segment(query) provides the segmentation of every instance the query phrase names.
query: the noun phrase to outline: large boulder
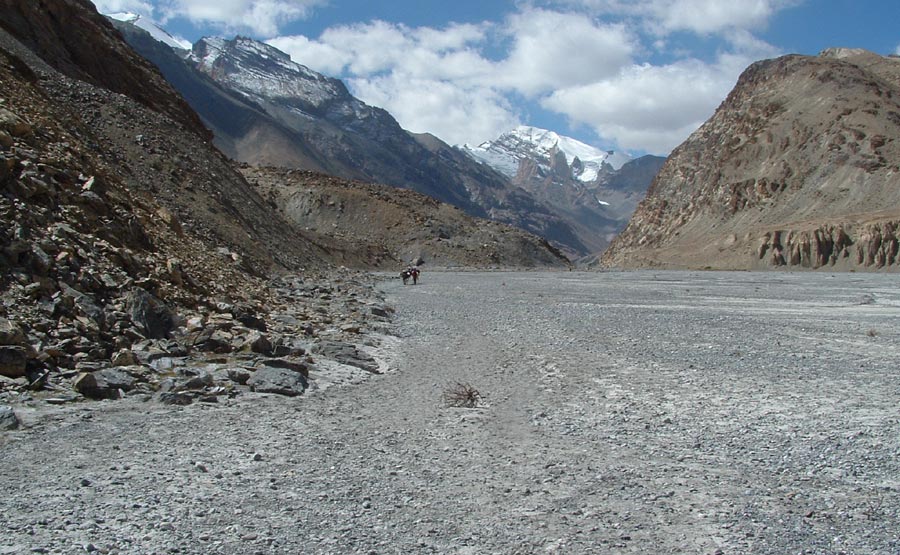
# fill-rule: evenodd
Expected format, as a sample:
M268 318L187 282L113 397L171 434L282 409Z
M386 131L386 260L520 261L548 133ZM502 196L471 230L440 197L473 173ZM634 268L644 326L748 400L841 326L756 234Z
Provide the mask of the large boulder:
M129 294L125 304L133 323L147 338L160 339L167 337L176 326L175 315L165 303L142 288L134 288Z
M247 383L251 390L260 393L273 393L288 396L296 396L301 395L308 386L306 378L300 373L289 369L272 367L263 367L256 371Z
M346 365L353 366L372 373L379 373L379 366L376 360L368 354L361 351L353 344L338 341L328 340L323 340L316 344L313 351L324 357Z
M87 397L94 399L115 399L120 398L121 394L130 390L134 385L135 379L125 372L114 368L110 368L102 370L88 373L83 373L77 377L74 386L75 390Z
M25 336L20 326L15 322L6 318L0 317L0 345L22 345L25 341Z
M24 347L20 346L2 345L0 348L0 375L12 378L16 378L25 376L28 356L28 350Z

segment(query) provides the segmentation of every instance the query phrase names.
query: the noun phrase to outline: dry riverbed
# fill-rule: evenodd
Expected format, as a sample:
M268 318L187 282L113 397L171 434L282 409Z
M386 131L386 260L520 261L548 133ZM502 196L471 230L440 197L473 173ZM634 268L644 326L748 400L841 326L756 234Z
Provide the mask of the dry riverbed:
M370 350L389 372L363 380L363 373L347 373L344 385L313 390L295 398L250 393L212 405L169 406L132 399L51 406L16 407L25 425L0 437L0 554L11 553L502 553L894 554L900 551L900 276L885 274L773 273L425 273L419 285L402 286L397 279L381 285L395 309L394 337L381 337ZM457 382L476 388L483 398L477 408L448 408L441 398ZM320 383L330 383L325 374L342 368L319 368Z

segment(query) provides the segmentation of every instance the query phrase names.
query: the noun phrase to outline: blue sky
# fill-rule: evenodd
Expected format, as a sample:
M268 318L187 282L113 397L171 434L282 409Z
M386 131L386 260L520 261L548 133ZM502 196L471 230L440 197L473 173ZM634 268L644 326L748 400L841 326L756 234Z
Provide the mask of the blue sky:
M240 34L268 42L290 54L296 62L345 81L353 93L367 103L388 109L408 131L433 133L449 143L480 143L520 124L544 127L603 148L665 155L708 118L731 89L742 71L754 61L789 53L814 54L833 46L864 48L884 55L900 53L900 0L556 0L505 1L449 0L93 0L102 13L129 11L148 16L174 34L192 42L205 35L232 36Z

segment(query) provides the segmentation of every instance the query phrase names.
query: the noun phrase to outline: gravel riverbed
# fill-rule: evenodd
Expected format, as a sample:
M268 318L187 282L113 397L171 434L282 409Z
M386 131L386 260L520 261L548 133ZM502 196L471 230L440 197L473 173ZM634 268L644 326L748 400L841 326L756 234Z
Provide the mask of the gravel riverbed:
M0 554L100 552L139 554L397 553L510 554L555 553L900 554L900 276L889 274L629 272L593 273L426 273L416 287L386 280L382 286L395 310L394 337L380 337L372 351L388 371L366 379L359 372L345 385L313 389L295 398L250 393L212 405L169 406L131 399L52 406L15 407L24 426L0 435ZM475 408L449 408L442 398L458 382L478 390L482 402Z

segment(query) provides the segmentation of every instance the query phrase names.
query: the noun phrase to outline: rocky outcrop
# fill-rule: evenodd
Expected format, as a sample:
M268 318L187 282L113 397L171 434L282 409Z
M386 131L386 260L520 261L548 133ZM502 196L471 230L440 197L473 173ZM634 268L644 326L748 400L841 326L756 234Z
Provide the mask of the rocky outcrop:
M0 29L0 256L0 400L4 403L54 403L133 396L179 404L216 399L250 391L250 379L261 369L276 368L307 371L326 358L307 354L315 340L359 342L364 335L385 331L387 310L378 299L370 279L330 264L327 247L309 240L249 185L228 159L202 140L189 123L163 107L181 102L162 88L153 93L172 96L153 107L102 87L90 76L97 60L84 61L64 40L98 41L94 53L102 58L109 49L129 50L86 1L4 2L0 9L14 11L22 29L34 34L31 48ZM72 11L67 31L78 38L60 37L45 28L60 6ZM67 51L70 67L64 75L54 69ZM153 75L147 75L146 89L154 88Z
M898 228L900 220L893 220L856 226L843 224L839 225L824 225L808 231L780 230L765 233L759 239L757 255L763 266L815 268L828 267L878 269L898 265Z
M66 75L128 96L181 124L204 140L210 140L212 136L194 112L150 63L126 46L106 18L98 17L91 0L0 0L0 26L37 54L42 60Z
M264 195L273 199L273 203L281 208L285 218L310 233L325 233L367 252L373 266L388 269L399 269L411 263L443 267L568 267L568 260L545 240L518 229L492 221L470 217L457 208L411 191L340 179L308 171L243 166L244 176Z
M879 56L865 51L834 49L815 57L791 56L756 63L747 69L714 116L673 152L627 226L603 256L603 265L627 267L765 268L789 266L800 268L830 267L872 269L894 266L895 225L900 216L900 187L897 180L900 165L900 58Z

